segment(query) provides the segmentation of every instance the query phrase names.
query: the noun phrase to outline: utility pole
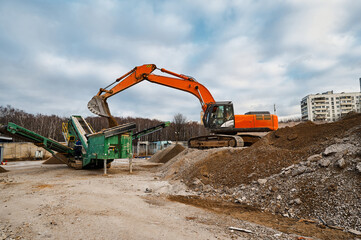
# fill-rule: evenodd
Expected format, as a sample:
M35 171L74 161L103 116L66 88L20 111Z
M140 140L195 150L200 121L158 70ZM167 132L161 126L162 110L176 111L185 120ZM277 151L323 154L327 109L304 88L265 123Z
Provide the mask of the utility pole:
M274 104L274 113L276 116L276 104Z

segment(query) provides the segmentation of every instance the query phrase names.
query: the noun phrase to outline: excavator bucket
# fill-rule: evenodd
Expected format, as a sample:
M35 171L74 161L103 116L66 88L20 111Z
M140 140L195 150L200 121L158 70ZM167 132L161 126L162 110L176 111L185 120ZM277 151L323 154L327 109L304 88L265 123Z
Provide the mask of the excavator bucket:
M101 96L94 96L88 103L88 109L95 114L101 116L106 117L110 117L108 104L106 102Z

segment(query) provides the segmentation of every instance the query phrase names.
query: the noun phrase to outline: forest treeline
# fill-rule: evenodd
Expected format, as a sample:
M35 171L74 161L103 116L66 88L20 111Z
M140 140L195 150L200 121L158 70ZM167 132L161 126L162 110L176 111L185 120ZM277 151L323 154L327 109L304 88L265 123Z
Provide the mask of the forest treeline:
M58 141L63 142L64 138L62 134L62 123L68 121L68 118L62 117L55 115L34 114L26 113L24 110L16 109L8 105L6 106L0 106L0 124L6 125L8 122L12 122L41 135ZM140 139L142 141L165 141L169 140L174 141L185 141L192 137L209 134L202 124L192 121L186 121L186 118L181 114L176 114L173 119L170 126L152 134L145 136ZM136 124L136 132L155 126L163 122L155 119L124 117L115 117L115 118L119 124L132 123ZM108 127L108 123L106 118L98 117L85 117L86 121L92 126L95 131L99 131Z

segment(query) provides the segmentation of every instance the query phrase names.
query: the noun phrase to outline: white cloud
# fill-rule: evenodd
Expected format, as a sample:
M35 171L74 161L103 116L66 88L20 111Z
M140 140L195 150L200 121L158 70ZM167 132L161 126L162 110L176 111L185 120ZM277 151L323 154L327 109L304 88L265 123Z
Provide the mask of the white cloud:
M103 79L108 82L116 79L117 74L122 70L120 66L114 63L104 62L98 61L91 59L71 59L64 56L59 56L44 52L35 57L34 58L39 68L51 73L56 74L65 75L70 78L74 79L74 81L81 81L86 83L86 77L90 75L99 79Z
M216 100L233 100L237 114L252 110L273 110L274 103L281 115L299 114L299 101L307 94L332 90L340 92L358 90L358 80L360 76L361 30L360 4L350 0L312 1L260 1L213 0L161 1L99 1L49 2L45 3L4 1L0 3L0 84L7 86L0 90L0 101L30 112L73 114L90 114L86 108L86 103L97 91L136 66L148 63L152 63L175 72L193 76L210 90ZM182 112L191 120L199 120L199 102L193 95L149 83L142 83L110 99L113 112L123 116L127 114L152 118L158 117L168 121L175 113ZM66 98L70 93L72 100Z

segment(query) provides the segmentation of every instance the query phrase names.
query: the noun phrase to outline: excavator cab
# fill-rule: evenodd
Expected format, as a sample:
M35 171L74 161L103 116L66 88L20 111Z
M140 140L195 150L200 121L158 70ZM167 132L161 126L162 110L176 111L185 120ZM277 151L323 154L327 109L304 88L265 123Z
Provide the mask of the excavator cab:
M203 120L204 127L214 130L222 128L222 129L229 128L234 128L234 116L233 103L229 101L225 102L216 102L207 104L207 107L205 113L204 111Z

